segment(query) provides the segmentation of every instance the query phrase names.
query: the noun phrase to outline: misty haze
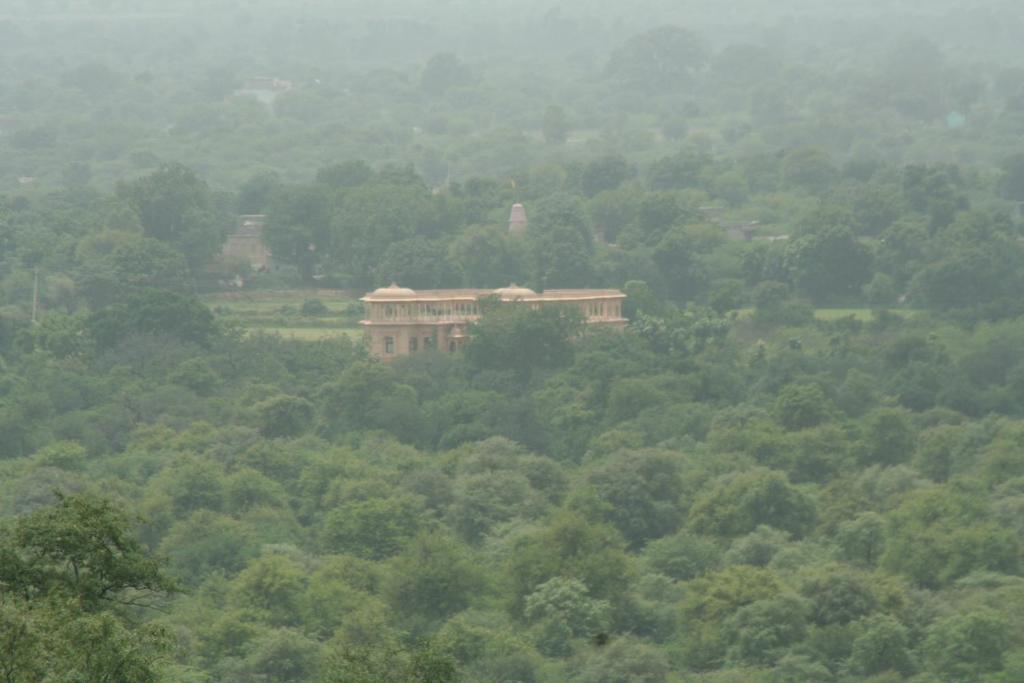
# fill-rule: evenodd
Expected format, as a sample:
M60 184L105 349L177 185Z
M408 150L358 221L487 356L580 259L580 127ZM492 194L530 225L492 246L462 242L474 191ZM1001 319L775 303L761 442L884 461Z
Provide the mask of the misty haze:
M561 0L0 0L0 682L16 683L1024 683L1024 3L1019 0Z

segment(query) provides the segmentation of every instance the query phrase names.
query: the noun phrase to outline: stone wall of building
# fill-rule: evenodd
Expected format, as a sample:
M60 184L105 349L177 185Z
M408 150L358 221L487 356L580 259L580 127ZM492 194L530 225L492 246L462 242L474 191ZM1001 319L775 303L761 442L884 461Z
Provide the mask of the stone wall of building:
M456 351L468 338L468 326L480 318L480 299L495 298L501 303L536 306L554 304L578 306L587 324L622 328L627 322L622 316L622 305L625 295L619 290L590 289L550 290L540 293L514 285L502 289L436 290L415 291L393 284L362 297L366 310L366 317L361 323L366 331L370 352L376 357L386 360L430 349Z

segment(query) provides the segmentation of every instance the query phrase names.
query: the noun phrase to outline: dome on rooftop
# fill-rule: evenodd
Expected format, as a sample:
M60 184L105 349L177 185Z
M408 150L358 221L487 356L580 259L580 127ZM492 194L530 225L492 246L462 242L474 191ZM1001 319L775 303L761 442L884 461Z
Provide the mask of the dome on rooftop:
M390 298L408 298L416 296L416 292L412 289L400 287L397 283L393 283L387 287L379 288L374 291L369 295L373 297Z
M520 287L514 283L506 287L497 289L493 292L500 297L502 301L511 301L528 298L532 298L537 296L536 292L528 288Z

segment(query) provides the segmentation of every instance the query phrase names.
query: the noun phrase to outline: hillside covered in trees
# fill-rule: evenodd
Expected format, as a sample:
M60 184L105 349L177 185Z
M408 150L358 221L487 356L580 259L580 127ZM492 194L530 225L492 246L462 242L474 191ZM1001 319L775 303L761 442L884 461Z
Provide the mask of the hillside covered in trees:
M0 471L0 678L7 681L658 683L1018 683L1024 674L1024 118L1024 56L1012 37L1024 18L1016 3L866 3L855 13L827 3L735 3L739 18L700 3L643 2L645 14L568 2L564 8L439 3L428 14L394 2L357 4L343 17L327 3L56 2L13 3L0 20ZM613 287L627 293L625 332L585 330L576 320L512 305L486 311L463 352L426 351L382 364L351 334L312 341L247 330L209 298L244 280L243 292L334 290L351 319L360 305L343 295L397 282L410 288ZM278 267L262 273L219 256L240 215L266 215L264 238ZM508 232L509 207L523 202L530 220L524 235ZM313 320L328 307L309 298L300 313Z

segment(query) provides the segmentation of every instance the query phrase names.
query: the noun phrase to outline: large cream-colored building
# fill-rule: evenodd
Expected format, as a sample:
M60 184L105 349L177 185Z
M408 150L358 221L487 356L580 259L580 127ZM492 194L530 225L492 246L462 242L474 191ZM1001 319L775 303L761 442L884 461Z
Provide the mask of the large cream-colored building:
M378 289L362 298L366 311L366 319L361 323L366 330L371 354L385 360L430 349L456 351L468 337L468 325L480 318L480 300L491 297L503 303L537 307L556 304L578 306L587 324L621 328L628 322L622 316L622 305L625 295L620 290L598 289L547 290L541 293L514 285L498 289L424 290L416 291L393 285Z

